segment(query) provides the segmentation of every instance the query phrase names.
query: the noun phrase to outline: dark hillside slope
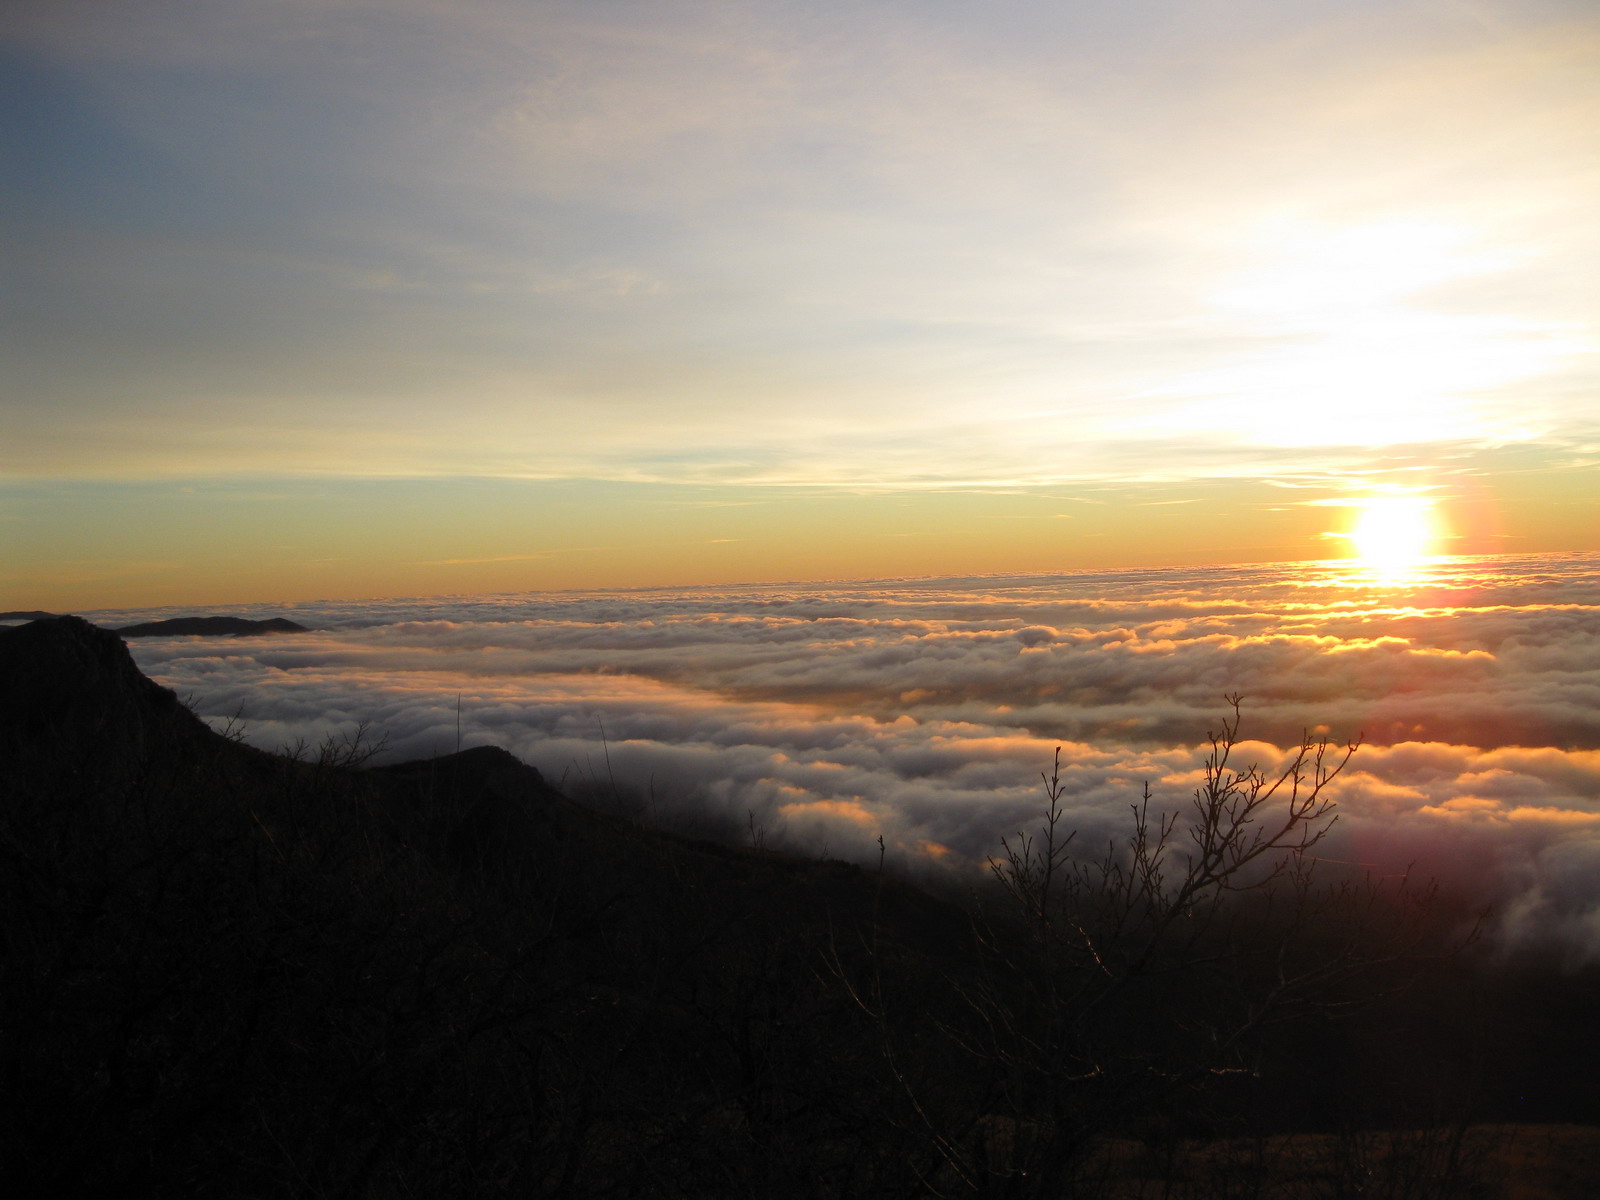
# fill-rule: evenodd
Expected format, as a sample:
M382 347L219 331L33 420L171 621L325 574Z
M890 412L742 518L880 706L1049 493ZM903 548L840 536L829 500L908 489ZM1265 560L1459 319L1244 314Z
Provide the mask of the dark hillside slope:
M259 753L218 736L135 668L118 637L72 617L0 631L0 1020L0 1155L23 1194L453 1195L783 1195L867 1194L906 1169L897 1106L885 1102L873 1028L833 975L874 948L891 973L916 974L930 951L958 954L959 916L928 898L843 864L813 863L691 844L579 809L506 752L485 747L431 761L360 772L342 764L340 746L298 760Z

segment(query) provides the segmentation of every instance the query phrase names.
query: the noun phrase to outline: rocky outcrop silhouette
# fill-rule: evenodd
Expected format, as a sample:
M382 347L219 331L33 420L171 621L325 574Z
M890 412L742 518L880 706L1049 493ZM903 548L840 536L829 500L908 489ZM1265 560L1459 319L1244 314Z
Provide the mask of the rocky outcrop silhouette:
M77 770L87 765L108 766L131 755L174 749L182 743L192 749L214 735L172 692L142 675L119 635L75 616L61 616L0 630L0 742L9 758L30 761L51 757Z

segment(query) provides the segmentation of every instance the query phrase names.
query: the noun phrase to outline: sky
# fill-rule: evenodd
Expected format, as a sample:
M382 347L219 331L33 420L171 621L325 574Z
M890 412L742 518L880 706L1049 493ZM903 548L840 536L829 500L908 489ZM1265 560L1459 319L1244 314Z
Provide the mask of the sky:
M1600 246L1600 10L1586 0L1078 2L502 2L498 0L11 0L0 28L0 339L0 607L50 610L1307 560L1372 553L1350 534L1373 511L1424 522L1430 551L1459 554L1600 551Z
M171 637L130 639L136 661L212 723L269 750L350 738L364 722L391 762L493 744L516 754L570 794L681 828L874 865L880 835L892 869L924 878L980 879L1002 836L1034 827L1044 804L1041 781L1059 746L1066 822L1089 857L1129 832L1129 808L1150 784L1152 812L1183 812L1201 778L1208 733L1220 729L1230 693L1242 696L1236 766L1280 767L1303 734L1362 743L1332 789L1339 820L1317 853L1323 878L1438 880L1467 912L1492 904L1491 947L1546 947L1570 963L1600 961L1600 554L1446 559L1402 577L1379 576L1360 564L1143 569L809 586L591 592L257 606L251 616L289 616L314 632L257 638ZM180 611L159 608L92 614L109 627Z

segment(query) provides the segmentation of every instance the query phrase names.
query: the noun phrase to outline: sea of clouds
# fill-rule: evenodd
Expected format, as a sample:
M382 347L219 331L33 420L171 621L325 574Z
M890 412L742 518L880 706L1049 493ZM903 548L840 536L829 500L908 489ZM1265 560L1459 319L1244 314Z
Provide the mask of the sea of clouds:
M869 862L885 851L907 867L978 871L1001 837L1035 820L1056 746L1079 844L1099 847L1128 828L1129 808L1148 781L1157 807L1179 809L1191 797L1231 693L1244 697L1241 760L1276 766L1307 731L1364 742L1335 786L1340 822L1318 853L1379 875L1427 873L1495 902L1494 936L1559 945L1576 960L1600 956L1600 555L1451 560L1390 580L1332 563L597 593L528 594L261 606L238 615L291 617L316 632L259 639L180 637L131 641L137 662L215 725L242 720L247 740L269 749L348 736L363 722L387 737L387 759L423 757L488 743L505 747L566 788L681 824L746 830L772 844ZM184 614L166 609L84 614L106 625Z

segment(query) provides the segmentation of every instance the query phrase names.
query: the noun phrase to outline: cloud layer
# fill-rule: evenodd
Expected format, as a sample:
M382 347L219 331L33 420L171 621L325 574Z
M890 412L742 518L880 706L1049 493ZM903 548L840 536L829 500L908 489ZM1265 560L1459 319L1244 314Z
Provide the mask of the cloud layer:
M1398 584L1327 564L676 592L498 596L265 609L321 628L310 635L267 640L153 639L132 643L141 665L217 723L237 713L252 741L272 749L369 724L387 735L390 755L414 758L487 742L505 746L573 790L619 791L659 815L765 829L769 840L858 859L876 857L878 836L903 863L976 864L1041 807L1039 776L1061 745L1070 817L1093 846L1126 828L1127 807L1148 780L1161 807L1180 808L1200 778L1207 731L1218 728L1228 692L1244 695L1246 755L1270 768L1309 730L1366 741L1338 786L1341 820L1327 855L1384 873L1416 869L1486 889L1499 903L1501 932L1556 937L1583 953L1600 952L1600 883L1588 868L1600 853L1600 559L1571 557L1459 561ZM157 613L101 614L108 623Z

